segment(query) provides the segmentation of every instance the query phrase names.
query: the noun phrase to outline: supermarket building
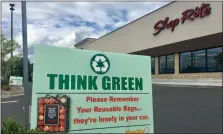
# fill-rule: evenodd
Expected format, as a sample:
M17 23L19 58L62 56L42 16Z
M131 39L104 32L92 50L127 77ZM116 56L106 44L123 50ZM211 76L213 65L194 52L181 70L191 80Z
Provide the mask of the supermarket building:
M223 2L172 2L120 28L97 39L87 38L74 45L77 49L94 50L108 52L124 53L151 56L151 65L153 77L154 80L189 80L193 81L198 80L203 80L222 81L222 68L220 62L218 60L222 51L223 40L222 27L222 22Z

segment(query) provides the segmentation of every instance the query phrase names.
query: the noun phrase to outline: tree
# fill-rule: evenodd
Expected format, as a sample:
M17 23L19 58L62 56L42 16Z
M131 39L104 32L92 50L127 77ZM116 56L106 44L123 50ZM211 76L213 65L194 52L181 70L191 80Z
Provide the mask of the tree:
M18 76L23 77L23 58L21 57L14 57L10 59L13 64L14 64L13 68L13 72L14 76ZM32 76L33 68L33 64L30 63L30 61L28 61L28 77L29 81L32 81Z
M8 79L10 75L11 64L13 64L13 75L15 76L19 76L23 77L23 62L22 53L19 54L19 55L11 57L8 59L6 59L6 56L11 53L11 41L6 39L2 34L1 36L1 43L2 41L1 48L1 62L2 66L0 67L2 68L1 73L3 78ZM33 65L28 60L28 68L29 72L28 73L29 77L29 81L32 81L32 77ZM13 51L20 47L14 40L13 42Z
M1 58L2 60L6 60L6 55L10 54L11 52L11 40L7 40L4 36L5 35L1 35ZM14 42L16 41L14 40L13 39L12 44L13 48L12 46L12 51L14 51L18 48L19 48L21 47L17 44L19 43Z
M14 63L10 63L7 59L6 61L6 56L11 53L11 42L13 47L12 48L13 51L20 47L13 39L12 43L11 40L7 40L4 36L5 35L1 35L1 73L3 78L8 78L10 74L10 68L11 64L12 64Z

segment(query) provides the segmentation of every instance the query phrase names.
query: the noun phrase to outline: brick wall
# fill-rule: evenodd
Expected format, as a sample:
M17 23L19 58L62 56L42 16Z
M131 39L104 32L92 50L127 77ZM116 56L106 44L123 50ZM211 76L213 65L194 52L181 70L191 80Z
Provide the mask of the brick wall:
M179 73L179 54L175 54L175 73L173 74L158 74L158 57L155 57L155 74L153 74L152 78L169 79L216 79L221 80L222 78L222 72L217 72L201 73Z

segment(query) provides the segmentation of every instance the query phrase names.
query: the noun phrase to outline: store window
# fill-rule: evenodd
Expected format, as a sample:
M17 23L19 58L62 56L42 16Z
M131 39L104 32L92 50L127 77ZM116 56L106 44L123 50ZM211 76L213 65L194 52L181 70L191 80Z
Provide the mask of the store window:
M207 67L208 71L218 71L218 72L222 71L222 64L221 66L220 61L223 60L219 58L223 58L222 51L222 47L220 47L218 48L207 49Z
M166 56L160 56L159 59L159 74L165 74L174 73L174 55L168 55Z
M160 58L159 56L159 73L162 74L166 73L165 69L166 71L166 57L165 56L161 56Z
M151 59L151 68L152 74L155 74L155 58L153 56Z
M222 47L220 47L216 48L206 49L194 51L188 52L180 53L180 73L189 73L206 72L218 72L222 71L222 66L220 63L222 52Z
M192 64L191 60L192 62L191 55L193 53L189 52L184 52L186 53L181 53L180 56L180 72L187 73L192 72Z
M192 57L193 61L192 63L193 65L193 70L191 71L196 72L205 72L206 70L206 50L201 50L192 52L193 54L193 59Z
M167 73L174 73L174 55L168 55L167 58Z

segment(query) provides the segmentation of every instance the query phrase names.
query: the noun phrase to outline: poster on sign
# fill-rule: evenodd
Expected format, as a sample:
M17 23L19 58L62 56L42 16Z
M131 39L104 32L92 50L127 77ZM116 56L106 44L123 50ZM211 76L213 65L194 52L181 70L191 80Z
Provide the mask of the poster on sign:
M44 132L82 133L154 133L152 92L151 69L151 60L149 56L141 56L93 51L73 49L53 47L49 46L36 46L34 56L35 59L33 77L32 110L31 128L38 128Z

